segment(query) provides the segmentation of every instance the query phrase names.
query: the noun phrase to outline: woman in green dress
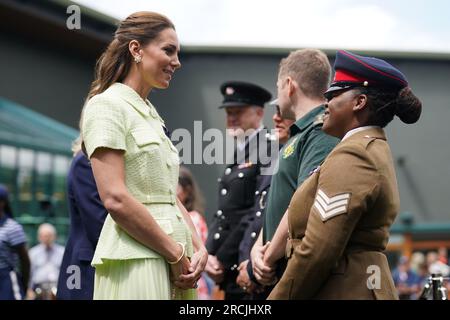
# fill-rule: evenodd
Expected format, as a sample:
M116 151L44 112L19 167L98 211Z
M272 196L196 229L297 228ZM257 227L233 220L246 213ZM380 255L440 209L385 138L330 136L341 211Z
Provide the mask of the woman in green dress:
M174 25L167 17L151 12L136 12L121 22L112 41L97 63L95 80L92 85L82 114L81 127L84 150L90 160L100 196L105 207L109 212L102 230L92 263L96 270L94 290L94 299L196 299L196 294L194 289L207 261L207 252L195 229L185 208L176 197L179 166L178 152L164 132L164 122L147 98L151 90L167 88L174 73L181 65L178 59L180 47Z

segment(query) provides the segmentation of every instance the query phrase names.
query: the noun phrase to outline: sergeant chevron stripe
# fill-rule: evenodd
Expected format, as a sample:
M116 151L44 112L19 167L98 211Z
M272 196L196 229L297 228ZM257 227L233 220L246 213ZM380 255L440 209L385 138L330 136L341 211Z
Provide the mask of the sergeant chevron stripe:
M322 221L325 221L337 215L347 212L347 209L350 198L350 193L343 193L332 197L328 197L323 191L319 189L315 199L314 206L318 211L321 217Z

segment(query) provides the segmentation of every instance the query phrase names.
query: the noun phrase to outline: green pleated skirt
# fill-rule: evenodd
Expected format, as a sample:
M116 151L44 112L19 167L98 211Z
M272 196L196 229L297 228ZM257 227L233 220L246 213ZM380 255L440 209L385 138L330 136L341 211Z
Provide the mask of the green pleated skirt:
M174 287L169 280L169 266L165 260L161 258L146 258L142 259L112 260L103 260L102 265L96 265L94 291L94 300L188 300L197 299L197 293L195 289L191 289L185 290Z

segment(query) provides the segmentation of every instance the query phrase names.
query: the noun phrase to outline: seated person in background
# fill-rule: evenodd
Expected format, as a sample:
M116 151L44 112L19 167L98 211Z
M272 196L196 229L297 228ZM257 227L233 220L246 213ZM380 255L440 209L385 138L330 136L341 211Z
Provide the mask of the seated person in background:
M31 264L31 279L28 294L30 299L39 298L34 295L36 294L41 295L50 294L46 297L53 299L56 294L56 286L60 268L64 252L64 247L56 243L55 242L57 235L56 230L53 225L47 223L39 225L38 232L38 236L39 244L30 249L29 253Z

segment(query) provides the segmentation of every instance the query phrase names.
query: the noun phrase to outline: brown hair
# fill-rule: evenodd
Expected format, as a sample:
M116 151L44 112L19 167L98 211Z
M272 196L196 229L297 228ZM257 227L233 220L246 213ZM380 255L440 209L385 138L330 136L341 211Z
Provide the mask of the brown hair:
M96 63L95 78L91 85L87 100L104 91L115 82L120 82L125 78L129 71L133 60L129 48L130 41L137 40L142 46L146 45L156 38L157 38L160 32L168 28L176 29L173 24L167 17L157 13L144 11L133 13L124 20L120 22L113 39L105 51L100 57Z
M279 66L279 76L291 76L298 84L300 88L308 98L323 99L323 93L327 90L330 83L332 69L327 56L321 51L317 49L302 49L291 52L287 57L282 59Z
M422 105L421 101L415 96L410 87L406 87L400 90L393 91L374 87L372 88L359 88L359 94L366 94L368 97L369 119L369 124L384 127L393 120L394 115L399 117L401 121L407 124L411 124L417 122L421 115Z
M196 211L203 214L204 206L204 202L203 197L192 174L189 169L184 166L180 166L179 178L178 183L183 189L186 194L186 199L183 204L188 211Z

